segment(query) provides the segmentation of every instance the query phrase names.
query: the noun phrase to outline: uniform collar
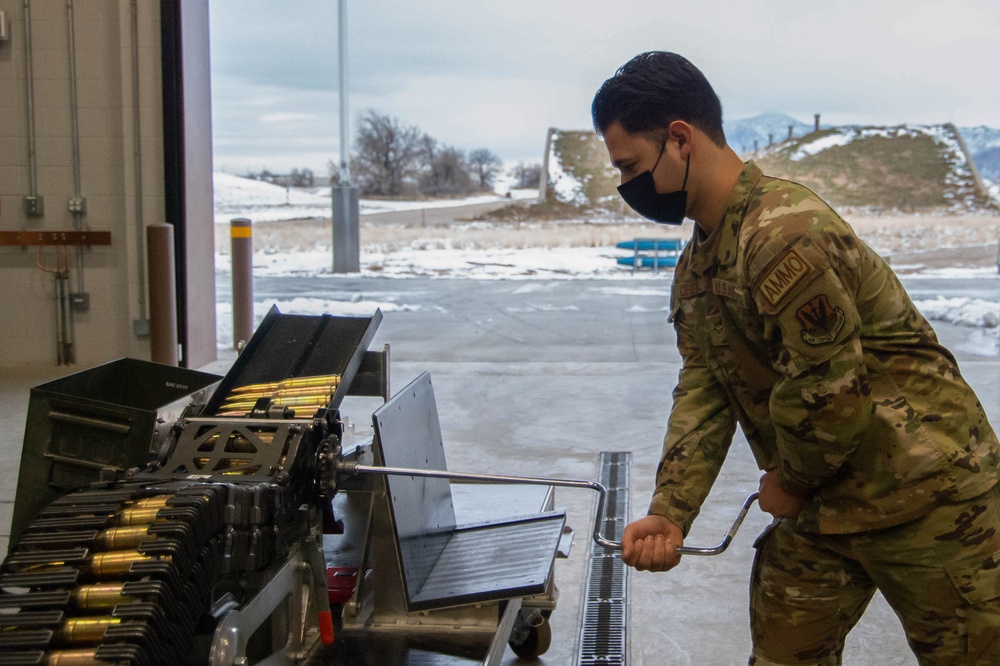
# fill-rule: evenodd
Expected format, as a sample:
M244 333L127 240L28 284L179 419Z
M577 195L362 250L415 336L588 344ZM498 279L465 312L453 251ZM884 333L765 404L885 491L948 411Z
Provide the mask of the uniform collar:
M696 226L694 235L691 271L703 276L714 267L731 266L736 260L738 245L739 231L753 192L763 174L760 168L751 160L746 163L729 197L721 223L707 239L699 238L699 233Z

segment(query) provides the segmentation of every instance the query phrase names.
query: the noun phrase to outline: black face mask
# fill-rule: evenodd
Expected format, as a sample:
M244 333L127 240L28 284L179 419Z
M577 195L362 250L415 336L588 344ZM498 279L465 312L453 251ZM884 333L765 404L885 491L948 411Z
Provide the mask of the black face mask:
M688 156L684 179L681 190L664 194L657 193L653 173L663 153L662 149L652 169L642 173L617 188L624 201L636 212L642 216L654 222L677 225L682 224L686 214L687 193L685 188L690 166L690 155Z

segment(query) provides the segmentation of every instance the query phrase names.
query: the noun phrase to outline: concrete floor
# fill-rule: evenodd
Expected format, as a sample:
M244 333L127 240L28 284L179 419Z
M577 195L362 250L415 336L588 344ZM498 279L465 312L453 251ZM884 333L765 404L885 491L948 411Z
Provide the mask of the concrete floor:
M420 306L387 313L372 348L391 344L392 385L396 391L425 370L432 373L449 469L475 472L596 479L600 451L632 451L631 516L644 515L679 362L664 308L669 278L654 282L588 281L504 281L474 282L422 279L400 281L355 278L331 281L331 290L365 294L364 299ZM628 663L664 666L745 664L750 646L746 607L753 538L769 521L755 508L727 553L711 558L686 557L678 568L667 574L631 573ZM553 645L538 663L559 666L576 663L580 628L580 615L593 501L592 493L559 489L555 498L578 535L570 557L556 562L556 581L562 595L552 619ZM83 368L38 367L1 370L0 383L0 546L6 546L30 387ZM687 545L713 545L719 541L745 496L756 489L758 474L744 440L740 435ZM895 617L879 597L850 636L844 663L853 666L915 665ZM979 394L995 425L1000 425L1000 359L959 354L962 370ZM348 399L342 413L361 432L369 427L371 402ZM945 344L956 347L970 330L946 325L936 327ZM205 370L224 373L229 358ZM504 663L517 662L510 653Z

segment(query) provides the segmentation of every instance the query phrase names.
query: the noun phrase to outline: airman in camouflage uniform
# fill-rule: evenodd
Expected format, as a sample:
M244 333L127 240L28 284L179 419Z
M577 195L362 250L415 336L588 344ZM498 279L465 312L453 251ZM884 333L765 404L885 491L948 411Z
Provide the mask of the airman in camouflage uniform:
M886 263L818 196L799 184L765 176L753 162L742 164L721 138L721 106L715 123L703 113L705 94L644 126L635 113L650 105L648 93L629 107L635 89L657 88L656 75L662 73L667 107L680 85L712 89L693 65L672 53L640 55L605 83L594 102L594 122L622 176L622 197L651 220L675 222L668 199L690 194L682 210L696 220L696 231L677 264L671 296L671 315L683 359L648 517L629 525L623 538L623 560L640 569L667 570L679 561L674 549L687 533L721 468L738 423L762 471L760 505L777 519L759 541L751 585L751 624L755 666L840 663L845 638L878 588L903 621L909 643L922 664L1000 664L1000 503L997 491L1000 445L974 392Z

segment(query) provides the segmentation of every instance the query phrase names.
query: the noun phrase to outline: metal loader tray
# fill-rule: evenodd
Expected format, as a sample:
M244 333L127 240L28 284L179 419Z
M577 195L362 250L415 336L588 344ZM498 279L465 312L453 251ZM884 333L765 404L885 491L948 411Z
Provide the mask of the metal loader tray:
M554 609L553 565L563 534L565 513L541 510L551 505L551 492L527 487L525 492L542 503L532 513L511 518L493 518L498 512L479 511L476 524L458 524L449 479L403 475L365 479L367 490L340 490L335 505L347 528L340 538L343 548L327 546L327 565L359 567L355 596L344 606L344 625L332 646L316 651L309 664L378 664L384 666L498 664L527 598ZM430 374L424 373L375 411L372 450L375 464L429 470L447 470ZM462 486L464 502L496 501L497 486ZM357 538L367 535L364 546L357 549ZM505 486L503 490L517 494L517 486Z

